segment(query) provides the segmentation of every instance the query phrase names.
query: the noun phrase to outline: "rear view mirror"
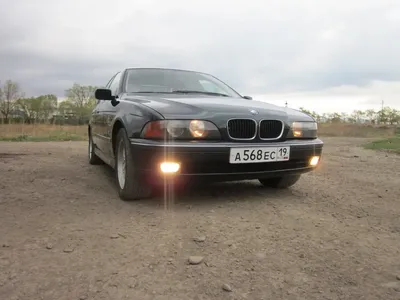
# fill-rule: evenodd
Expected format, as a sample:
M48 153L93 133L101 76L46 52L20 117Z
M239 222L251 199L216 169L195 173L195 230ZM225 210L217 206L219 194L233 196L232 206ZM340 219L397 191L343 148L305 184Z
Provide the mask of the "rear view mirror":
M248 100L252 100L252 97L248 96L243 96L243 98Z
M95 98L99 100L114 100L114 97L113 97L110 89L106 89L98 88L100 89L96 89L95 94Z

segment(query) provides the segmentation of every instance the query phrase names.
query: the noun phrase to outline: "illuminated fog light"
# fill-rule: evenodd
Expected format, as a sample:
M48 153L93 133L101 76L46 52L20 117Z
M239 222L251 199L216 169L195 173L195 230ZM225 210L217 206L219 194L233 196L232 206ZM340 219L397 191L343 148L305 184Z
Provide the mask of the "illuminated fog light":
M162 173L174 173L178 172L180 168L180 164L175 162L164 162L160 164L160 168Z
M320 158L319 156L313 156L310 160L310 166L317 166L319 162Z

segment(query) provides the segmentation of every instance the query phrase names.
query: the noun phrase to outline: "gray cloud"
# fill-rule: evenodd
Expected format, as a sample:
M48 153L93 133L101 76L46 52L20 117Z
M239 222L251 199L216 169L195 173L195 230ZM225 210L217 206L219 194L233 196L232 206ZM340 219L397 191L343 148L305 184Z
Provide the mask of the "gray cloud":
M253 94L316 91L344 85L367 86L373 81L400 81L400 4L396 1L355 0L351 1L301 1L249 0L245 3L228 1L194 1L190 3L176 0L164 1L145 1L117 0L112 2L101 0L70 1L48 0L16 0L7 4L7 10L0 10L0 80L11 79L18 81L27 94L55 93L60 97L73 82L85 84L103 85L117 71L126 67L170 67L197 70L212 73L239 91Z

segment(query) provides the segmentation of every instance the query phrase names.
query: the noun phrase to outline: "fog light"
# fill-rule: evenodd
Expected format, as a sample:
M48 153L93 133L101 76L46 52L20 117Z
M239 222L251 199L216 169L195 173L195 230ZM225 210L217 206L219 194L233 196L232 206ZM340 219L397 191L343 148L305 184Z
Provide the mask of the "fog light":
M313 156L310 160L309 165L312 166L316 166L319 162L320 157L318 156Z
M164 162L160 164L160 166L161 172L166 173L174 173L178 172L180 168L180 164L175 162Z

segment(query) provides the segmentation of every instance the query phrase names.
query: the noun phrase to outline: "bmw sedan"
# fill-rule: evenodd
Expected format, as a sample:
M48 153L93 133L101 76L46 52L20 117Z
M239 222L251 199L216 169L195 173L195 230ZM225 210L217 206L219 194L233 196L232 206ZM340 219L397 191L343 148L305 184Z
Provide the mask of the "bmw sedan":
M107 163L115 170L120 199L131 200L151 197L154 186L163 186L167 182L172 184L246 180L258 180L262 185L273 188L287 188L295 184L302 174L315 170L321 159L323 143L317 136L317 123L311 116L296 110L254 100L248 96L243 96L225 83L210 74L185 70L154 68L129 68L115 74L104 88L100 88L95 91L96 105L92 113L88 128L89 141L88 146L89 164Z

